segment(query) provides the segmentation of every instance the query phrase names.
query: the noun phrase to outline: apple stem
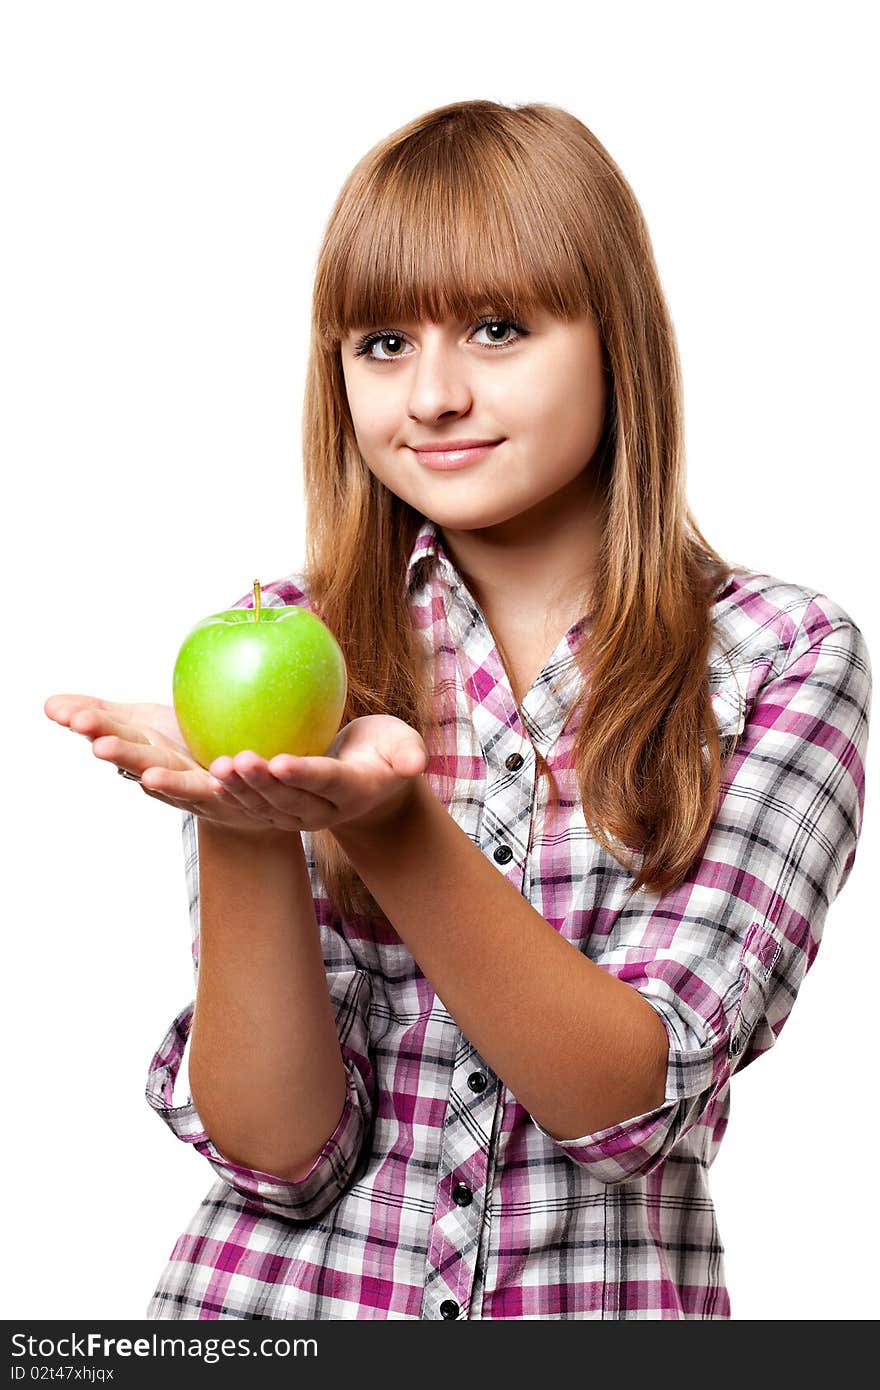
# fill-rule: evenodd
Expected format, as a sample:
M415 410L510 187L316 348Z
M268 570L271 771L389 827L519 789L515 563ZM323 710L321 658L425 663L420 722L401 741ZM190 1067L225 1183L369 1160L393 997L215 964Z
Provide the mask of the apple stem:
M254 600L255 622L260 621L260 584L258 579L255 579L253 584Z

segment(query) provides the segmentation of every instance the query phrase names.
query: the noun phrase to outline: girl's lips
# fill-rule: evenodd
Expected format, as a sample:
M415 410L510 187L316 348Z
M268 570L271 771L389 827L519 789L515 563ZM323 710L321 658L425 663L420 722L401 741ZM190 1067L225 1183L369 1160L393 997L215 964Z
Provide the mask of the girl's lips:
M453 470L466 467L486 457L504 441L502 440L488 445L443 451L414 450L418 461L426 467L436 470Z

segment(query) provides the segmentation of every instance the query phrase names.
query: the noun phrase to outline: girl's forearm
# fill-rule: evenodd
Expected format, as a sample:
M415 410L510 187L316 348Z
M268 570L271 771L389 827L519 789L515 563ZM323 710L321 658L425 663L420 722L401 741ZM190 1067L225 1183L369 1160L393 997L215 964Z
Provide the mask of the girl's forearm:
M263 836L232 831L199 818L199 968L189 1067L191 1098L215 1147L233 1162L291 1180L304 1175L338 1122L345 1099L345 1073L325 973L319 932L301 835Z
M659 1016L637 990L601 968L558 933L495 868L434 795L422 776L397 822L378 830L342 824L333 832L356 869L467 1038L534 1118L557 1138L579 1138L653 1109L663 1103L669 1040Z

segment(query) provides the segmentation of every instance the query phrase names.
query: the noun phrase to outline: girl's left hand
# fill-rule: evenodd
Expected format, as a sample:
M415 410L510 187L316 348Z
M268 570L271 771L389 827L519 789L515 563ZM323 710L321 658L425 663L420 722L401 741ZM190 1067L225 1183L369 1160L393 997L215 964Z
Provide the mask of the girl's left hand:
M416 778L426 769L429 754L418 731L392 715L373 715L356 718L340 730L326 755L293 756L279 753L268 762L251 750L216 759L207 771L224 786L221 792L206 792L204 772L174 771L166 768L150 771L148 790L162 800L210 817L220 803L237 804L251 817L253 830L300 832L346 825L359 828L378 826L402 808L415 789Z

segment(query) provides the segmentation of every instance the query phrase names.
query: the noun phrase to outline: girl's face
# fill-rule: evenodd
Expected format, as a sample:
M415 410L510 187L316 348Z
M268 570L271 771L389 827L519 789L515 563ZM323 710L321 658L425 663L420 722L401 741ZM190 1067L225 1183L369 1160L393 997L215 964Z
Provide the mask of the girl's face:
M542 311L519 324L497 317L477 323L413 321L349 331L340 348L348 401L357 442L367 466L388 488L422 514L451 531L492 527L540 506L545 524L555 509L570 511L582 489L588 495L588 467L602 435L608 393L598 330L589 315L569 322ZM453 471L431 469L418 459L417 447L466 439L503 441L480 460Z

